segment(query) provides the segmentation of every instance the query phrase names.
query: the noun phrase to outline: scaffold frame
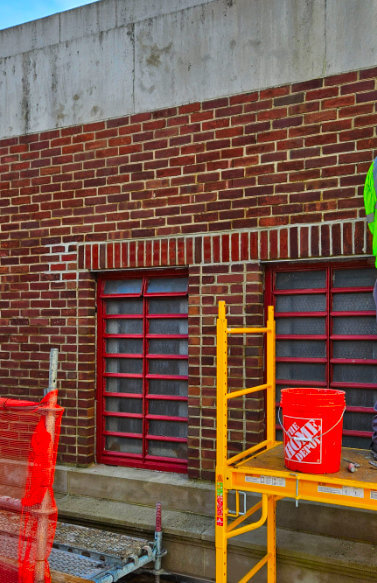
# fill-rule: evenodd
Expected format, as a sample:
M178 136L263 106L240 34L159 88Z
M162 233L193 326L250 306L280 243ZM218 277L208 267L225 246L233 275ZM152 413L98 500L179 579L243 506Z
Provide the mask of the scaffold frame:
M342 448L342 463L339 472L332 474L310 474L292 471L285 468L283 443L275 439L275 406L275 331L274 310L272 306L268 307L267 323L265 327L228 328L225 301L219 301L217 328L217 446L216 469L216 524L215 529L216 551L216 583L228 583L228 540L267 525L266 553L238 582L247 583L266 565L268 583L276 583L276 502L283 498L309 501L377 511L377 473L369 463L372 458L367 450ZM231 399L257 392L266 391L266 429L265 438L259 443L233 456L228 458L228 404ZM266 382L258 386L229 392L228 387L228 336L233 335L246 335L263 333L266 337ZM247 493L260 494L260 501L241 512L239 499L241 492ZM353 460L357 465L359 470L355 473L348 472L346 460ZM230 512L228 498L231 491L235 492L236 508ZM259 511L259 517L253 522L249 522L251 517Z

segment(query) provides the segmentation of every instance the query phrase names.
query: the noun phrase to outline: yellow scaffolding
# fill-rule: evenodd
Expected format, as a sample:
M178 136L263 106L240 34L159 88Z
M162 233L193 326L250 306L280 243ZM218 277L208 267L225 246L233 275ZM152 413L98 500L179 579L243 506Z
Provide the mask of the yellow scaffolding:
M330 474L309 474L287 470L284 465L284 452L282 443L275 440L275 327L273 306L269 306L266 327L236 328L228 328L224 301L220 301L217 322L217 443L216 476L216 583L227 583L227 544L229 539L256 529L267 523L267 547L265 556L256 564L249 571L238 583L246 583L267 564L267 583L276 583L276 502L282 498L289 498L377 511L377 495L376 470L369 465L368 451L342 447L342 460L353 460L359 466L357 473L350 473L344 463L338 473ZM231 399L261 391L266 391L266 438L261 442L228 459L227 435L228 431L228 404ZM228 375L228 335L266 334L266 383L255 387L229 392L227 379ZM261 494L261 500L241 514L239 500L240 492ZM234 512L229 510L228 497L230 490L235 492L236 507ZM249 519L256 511L261 511L259 520L250 523Z

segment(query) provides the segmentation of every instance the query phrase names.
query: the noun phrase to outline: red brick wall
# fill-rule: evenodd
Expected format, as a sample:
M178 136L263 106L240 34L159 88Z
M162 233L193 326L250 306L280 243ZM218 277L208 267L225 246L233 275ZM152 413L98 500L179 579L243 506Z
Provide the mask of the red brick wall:
M95 333L95 271L168 266L188 266L190 276L190 476L207 478L213 475L215 448L215 321L217 299L227 299L231 323L259 323L263 314L263 269L258 262L267 260L360 255L370 252L370 242L365 228L362 191L365 174L377 151L375 69L372 69L142 114L0 141L0 383L2 395L39 397L48 380L49 347L59 347L61 402L66 408L61 437L60 456L62 461L85 464L94 460L96 340ZM240 366L252 381L262 377L261 347L234 346L231 374L234 387L240 384ZM245 421L234 408L230 421L232 444L255 440L263 425L262 402L257 400Z

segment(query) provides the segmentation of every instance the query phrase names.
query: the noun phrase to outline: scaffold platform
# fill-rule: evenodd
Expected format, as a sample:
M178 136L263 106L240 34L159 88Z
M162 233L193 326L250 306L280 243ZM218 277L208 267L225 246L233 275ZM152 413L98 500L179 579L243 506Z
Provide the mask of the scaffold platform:
M119 533L67 523L57 522L54 542L49 557L52 583L114 583L124 576L150 564L159 570L161 558L166 552L161 550L161 539L152 541ZM12 512L1 510L0 515L0 555L11 565L17 563L19 542L17 516Z
M159 560L164 553L160 551L156 542L100 529L65 523L58 522L55 534L54 544L49 557L52 579L52 583L82 583L86 582L101 583L112 583L142 567Z

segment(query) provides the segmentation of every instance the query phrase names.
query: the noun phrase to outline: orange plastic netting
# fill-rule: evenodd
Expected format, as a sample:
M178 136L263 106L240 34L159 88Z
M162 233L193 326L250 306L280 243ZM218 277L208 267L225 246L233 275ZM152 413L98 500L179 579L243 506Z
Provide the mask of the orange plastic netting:
M53 493L53 484L57 450L63 408L57 405L57 391L49 391L40 403L0 398L0 583L50 583L48 559L54 537L57 518L57 510Z

